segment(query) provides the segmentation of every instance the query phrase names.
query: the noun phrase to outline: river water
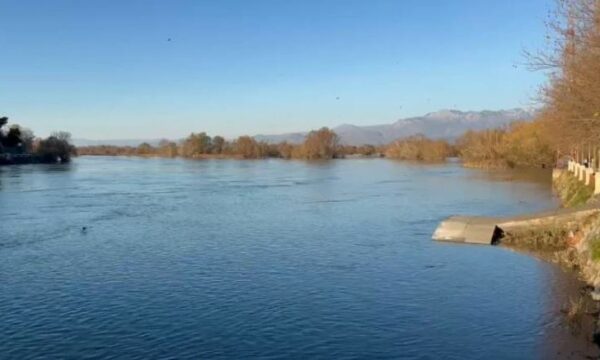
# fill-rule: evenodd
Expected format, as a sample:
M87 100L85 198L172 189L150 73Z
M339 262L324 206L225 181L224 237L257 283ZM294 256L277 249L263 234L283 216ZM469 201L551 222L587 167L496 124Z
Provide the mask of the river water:
M376 159L311 162L271 160L249 161L81 157L69 165L32 165L0 168L0 358L8 358L291 358L522 359L579 356L592 351L581 338L566 330L558 310L580 284L572 276L544 262L497 247L436 243L429 238L440 220L452 214L508 215L556 207L547 173L523 174L464 169L455 163L426 166Z

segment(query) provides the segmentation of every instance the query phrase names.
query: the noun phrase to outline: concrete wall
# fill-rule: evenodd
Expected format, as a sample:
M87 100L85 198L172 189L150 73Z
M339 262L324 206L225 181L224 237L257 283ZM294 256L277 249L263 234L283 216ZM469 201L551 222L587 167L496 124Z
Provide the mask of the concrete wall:
M586 185L594 187L594 194L600 194L600 168L598 172L591 168L586 168L585 166L578 163L576 161L570 160L567 165L567 171L573 174L575 177ZM554 179L554 173L553 176Z
M590 168L586 168L585 171L585 185L595 185L595 183L593 183L594 177L594 170Z

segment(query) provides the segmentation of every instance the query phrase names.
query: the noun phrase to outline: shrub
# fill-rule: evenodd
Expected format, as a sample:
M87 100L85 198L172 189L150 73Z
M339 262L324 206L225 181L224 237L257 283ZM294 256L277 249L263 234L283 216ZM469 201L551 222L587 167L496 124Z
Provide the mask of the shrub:
M445 161L446 158L452 155L452 148L446 141L440 140L433 140L421 135L418 135L398 140L388 146L385 152L385 156L393 159L419 161L430 162L440 162Z
M70 143L70 134L65 132L58 132L43 140L40 140L37 146L36 153L41 159L44 162L69 162L73 154L76 154L76 150Z

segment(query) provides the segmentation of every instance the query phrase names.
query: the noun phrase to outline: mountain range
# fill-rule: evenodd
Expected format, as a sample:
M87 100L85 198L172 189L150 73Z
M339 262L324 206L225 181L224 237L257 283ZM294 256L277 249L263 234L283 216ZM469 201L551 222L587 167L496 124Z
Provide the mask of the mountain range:
M430 138L452 140L458 137L468 130L479 130L503 127L514 121L528 121L534 118L535 111L516 108L516 109L492 111L487 110L477 111L443 110L426 114L422 116L400 119L390 124L362 126L343 124L332 129L340 136L340 143L347 145L361 145L365 144L378 145L386 144L400 138L418 134L422 134ZM153 145L157 145L161 139L97 140L76 139L72 140L76 146L104 145L131 146L136 146L143 142ZM303 141L308 132L296 132L274 135L256 135L255 138L260 141L265 141L269 143L278 143L284 141L297 144Z
M389 124L362 126L343 124L332 129L340 136L340 143L347 145L361 145L365 144L378 145L387 144L397 139L418 134L422 134L430 138L452 140L460 136L468 130L479 130L504 127L514 121L528 121L534 118L535 112L518 108L517 109L493 111L471 111L445 110L429 113L423 116L400 119L393 123ZM296 143L302 142L307 133L303 132L275 135L256 135L255 139L273 143L285 142Z

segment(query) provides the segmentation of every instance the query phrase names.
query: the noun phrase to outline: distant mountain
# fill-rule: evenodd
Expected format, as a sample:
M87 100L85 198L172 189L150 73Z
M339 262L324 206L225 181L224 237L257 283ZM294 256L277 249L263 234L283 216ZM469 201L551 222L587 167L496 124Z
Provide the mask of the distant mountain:
M338 126L332 129L340 136L341 143L347 145L358 145L367 144L378 145L387 144L399 138L420 134L433 138L452 140L458 137L468 130L477 130L497 128L507 125L516 120L531 120L536 112L522 109L513 109L511 110L489 111L473 111L443 110L427 114L423 116L401 119L391 124L364 126L359 126L348 124ZM118 146L137 146L145 141L154 146L158 145L161 139L137 139L101 140L73 139L75 146L117 145ZM276 135L255 135L255 139L272 143L277 143L285 141L297 144L303 141L308 132L296 132Z
M511 110L489 111L473 111L443 110L427 114L423 116L401 119L391 124L364 126L359 126L348 124L338 126L332 129L340 136L341 144L352 145L360 145L365 144L380 145L389 143L399 138L420 134L426 135L431 138L453 140L469 130L479 130L503 127L514 121L521 120L527 121L532 119L535 112L522 109L513 109ZM273 143L287 141L291 143L298 143L302 142L307 133L300 132L276 135L256 135L255 139Z
M264 141L270 143L279 143L284 141L289 143L296 144L303 142L308 132L297 132L293 133L287 133L276 135L255 135L254 138L258 141Z

